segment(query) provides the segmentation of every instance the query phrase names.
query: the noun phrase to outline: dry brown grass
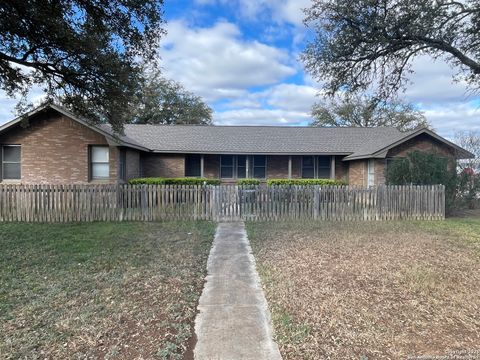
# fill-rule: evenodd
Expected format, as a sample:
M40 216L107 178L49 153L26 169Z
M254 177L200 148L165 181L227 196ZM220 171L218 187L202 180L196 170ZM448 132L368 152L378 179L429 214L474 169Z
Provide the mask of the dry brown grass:
M429 355L444 355L458 350L467 351L474 359L480 356L480 219L453 219L439 223L404 222L362 223L249 223L248 229L271 311L277 338L284 359L404 359L410 356Z

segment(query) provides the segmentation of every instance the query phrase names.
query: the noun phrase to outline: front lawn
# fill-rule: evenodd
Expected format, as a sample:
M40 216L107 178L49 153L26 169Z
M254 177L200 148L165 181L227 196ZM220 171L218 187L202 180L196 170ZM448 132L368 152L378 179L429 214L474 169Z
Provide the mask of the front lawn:
M425 356L480 359L480 218L447 219L443 222L386 222L248 223L247 228L272 315L276 336L284 359L404 359Z
M87 358L125 359L150 358L181 359L191 335L197 300L202 290L208 253L213 239L215 224L208 222L169 222L165 223L103 223L81 224L0 224L0 359Z

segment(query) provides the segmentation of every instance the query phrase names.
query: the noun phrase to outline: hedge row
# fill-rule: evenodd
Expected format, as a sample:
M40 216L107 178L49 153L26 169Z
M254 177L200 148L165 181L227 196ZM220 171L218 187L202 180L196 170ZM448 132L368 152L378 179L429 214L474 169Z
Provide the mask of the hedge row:
M256 179L240 179L239 181L238 179L237 185L260 185L260 180Z
M347 184L343 181L328 179L271 179L266 181L269 186L276 185L285 185L289 186L294 185L320 185L324 186L333 185L337 186L341 185L345 185Z
M195 178L186 178L137 178L129 180L129 184L134 185L144 185L142 184L149 185L205 185L203 184L212 185L219 185L221 181L217 179Z
M220 185L220 179L190 178L186 178L138 178L129 180L129 184L136 185L205 185L203 184L212 185ZM320 185L324 186L333 185L347 185L343 181L327 179L271 179L266 181L268 186L279 185L289 186L296 185ZM241 186L250 185L260 185L261 181L257 179L239 179L236 185L243 185Z

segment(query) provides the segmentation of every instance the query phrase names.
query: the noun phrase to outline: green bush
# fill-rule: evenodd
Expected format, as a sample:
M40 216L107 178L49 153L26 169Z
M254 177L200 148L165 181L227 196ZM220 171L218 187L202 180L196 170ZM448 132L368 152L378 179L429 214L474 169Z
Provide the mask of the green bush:
M289 186L294 185L323 185L321 186L334 185L336 186L341 185L347 185L344 181L329 179L271 179L267 181L268 186L279 185L285 185Z
M217 179L195 178L161 178L137 178L129 180L129 184L134 185L201 185L205 184L210 185L219 185L221 181Z
M451 211L454 205L457 192L458 181L455 163L447 158L438 154L413 151L404 158L395 159L388 165L386 173L386 183L389 185L438 185L440 184L445 186L445 199L447 212Z
M469 209L475 209L480 198L480 174L476 174L472 168L466 168L459 174L458 179L457 192L458 190L457 202L461 205L465 206Z
M242 179L238 180L237 184L241 186L250 185L260 185L260 180L256 179Z

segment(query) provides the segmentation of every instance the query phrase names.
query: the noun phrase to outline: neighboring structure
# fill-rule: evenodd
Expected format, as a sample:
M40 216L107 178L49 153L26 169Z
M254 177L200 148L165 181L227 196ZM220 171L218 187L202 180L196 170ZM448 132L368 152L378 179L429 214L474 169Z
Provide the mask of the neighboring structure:
M56 105L45 105L0 127L1 161L0 179L3 183L46 184L75 184L113 182L123 182L136 177L195 177L218 178L226 182L233 182L242 178L328 178L345 180L351 185L369 186L383 184L385 180L384 174L389 159L405 155L412 150L436 152L453 159L474 157L470 153L427 129L403 133L394 128L336 128L253 126L216 126L126 125L124 136L116 136L108 125L95 126Z

